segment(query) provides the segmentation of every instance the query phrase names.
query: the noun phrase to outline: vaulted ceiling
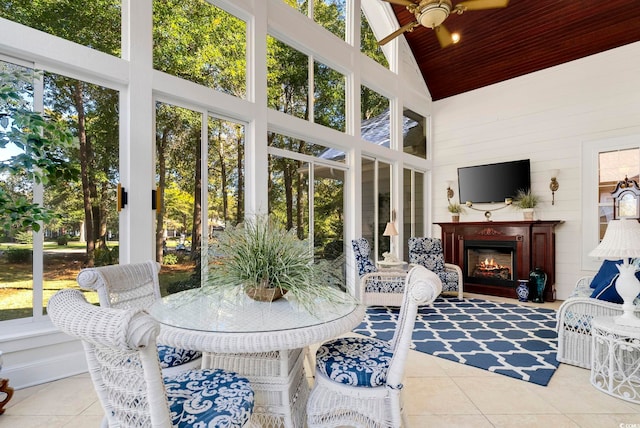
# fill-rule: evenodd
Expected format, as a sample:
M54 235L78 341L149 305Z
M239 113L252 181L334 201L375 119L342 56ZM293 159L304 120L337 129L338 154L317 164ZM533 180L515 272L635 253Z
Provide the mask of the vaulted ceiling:
M460 42L445 48L440 47L433 30L420 26L404 34L430 91L433 100L438 100L604 51L640 40L640 0L511 0L506 8L486 10L468 11L461 15L451 14L443 24L451 33L458 32L461 36ZM391 4L400 26L415 20L415 16L403 6ZM453 0L454 7L459 0Z

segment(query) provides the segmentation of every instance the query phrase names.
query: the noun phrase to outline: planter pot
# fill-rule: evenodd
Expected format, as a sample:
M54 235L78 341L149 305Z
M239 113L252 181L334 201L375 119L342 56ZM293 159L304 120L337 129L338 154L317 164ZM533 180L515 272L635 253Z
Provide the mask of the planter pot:
M452 214L451 217L452 222L459 222L460 216L459 214Z
M245 293L252 299L257 301L266 302L272 302L281 298L286 294L287 290L284 290L279 287L269 287L268 282L265 280L259 284L251 287L246 288Z
M524 208L526 209L522 209L524 220L533 220L534 210L533 208Z

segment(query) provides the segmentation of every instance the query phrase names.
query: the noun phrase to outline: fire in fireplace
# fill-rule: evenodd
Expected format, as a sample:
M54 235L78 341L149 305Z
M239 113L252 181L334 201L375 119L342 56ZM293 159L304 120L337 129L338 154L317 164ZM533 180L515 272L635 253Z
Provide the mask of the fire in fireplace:
M471 276L477 277L490 278L495 278L499 279L508 280L512 279L511 270L510 266L501 265L496 262L492 256L490 260L488 257L481 261L475 265Z
M465 241L465 279L472 279L474 282L495 285L513 286L515 279L514 274L516 271L515 260L515 246L513 242L506 241Z

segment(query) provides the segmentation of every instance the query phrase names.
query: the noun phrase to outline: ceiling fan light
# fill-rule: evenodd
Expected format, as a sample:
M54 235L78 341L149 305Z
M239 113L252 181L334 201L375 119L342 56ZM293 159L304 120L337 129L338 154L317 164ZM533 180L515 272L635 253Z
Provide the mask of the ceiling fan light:
M432 29L442 24L449 15L450 14L451 6L446 2L440 2L438 3L430 4L425 7L422 11L418 17L418 21L422 26Z

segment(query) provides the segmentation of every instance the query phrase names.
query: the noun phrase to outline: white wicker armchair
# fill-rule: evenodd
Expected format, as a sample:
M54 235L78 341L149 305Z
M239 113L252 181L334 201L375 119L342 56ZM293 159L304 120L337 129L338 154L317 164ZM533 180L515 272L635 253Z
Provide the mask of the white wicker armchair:
M403 301L393 339L389 342L367 337L342 337L322 344L316 355L315 383L307 404L307 420L309 428L320 427L332 428L344 425L365 428L381 428L400 427L404 422L402 391L405 365L411 341L418 305L432 303L442 290L442 284L437 275L421 266L415 266L407 274Z
M254 393L248 380L222 370L191 370L169 377L162 378L155 344L160 328L157 322L141 309L116 309L97 307L88 303L80 290L67 289L57 292L49 301L47 309L52 322L62 331L82 340L92 381L104 411L107 424L111 427L129 428L207 426L244 427L252 426L251 418L254 402Z
M158 275L160 268L160 264L152 260L140 263L115 265L84 269L77 275L77 281L80 287L84 289L96 291L98 295L100 306L104 307L122 309L145 309L151 306L156 300L161 298ZM201 367L202 360L200 352L171 347L158 343L158 352L164 375L171 375L182 371Z
M593 277L584 277L579 279L574 290L569 298L563 302L557 313L557 322L558 342L557 361L585 368L591 368L591 322L594 317L607 316L615 316L623 314L622 305L589 297L594 290L589 287ZM640 307L635 312L640 316Z

